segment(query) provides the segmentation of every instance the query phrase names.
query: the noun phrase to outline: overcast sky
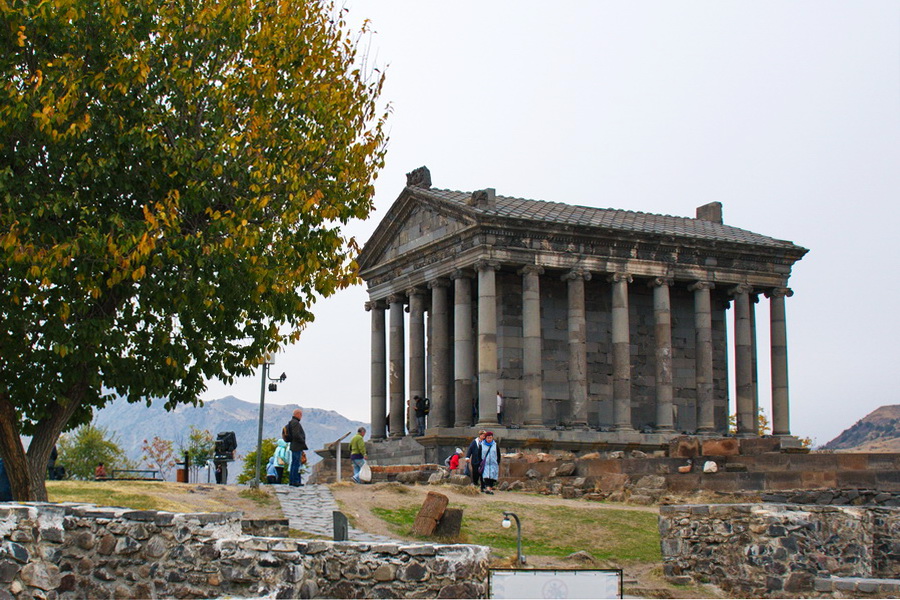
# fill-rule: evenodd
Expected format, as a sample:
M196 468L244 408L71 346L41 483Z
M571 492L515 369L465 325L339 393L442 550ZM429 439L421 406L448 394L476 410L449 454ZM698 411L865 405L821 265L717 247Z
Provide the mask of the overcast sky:
M392 107L387 164L377 180L376 209L369 220L348 228L364 243L405 185L405 173L423 164L430 168L434 187L467 191L492 187L500 195L692 217L697 206L716 200L724 203L724 223L799 244L811 252L794 267L787 306L792 432L823 444L879 406L900 403L897 388L900 330L895 312L900 294L898 234L900 175L900 2L807 2L481 2L355 1L346 3L353 24L371 20L370 60L388 72L383 97ZM365 291L361 285L315 305L316 319L295 346L279 356L272 372L289 376L265 402L334 409L350 418L369 421L370 315L364 311ZM232 394L250 402L260 399L258 376L227 387L212 381L205 400ZM760 404L770 413L768 354L760 354ZM757 312L759 348L768 348L768 301L763 297Z

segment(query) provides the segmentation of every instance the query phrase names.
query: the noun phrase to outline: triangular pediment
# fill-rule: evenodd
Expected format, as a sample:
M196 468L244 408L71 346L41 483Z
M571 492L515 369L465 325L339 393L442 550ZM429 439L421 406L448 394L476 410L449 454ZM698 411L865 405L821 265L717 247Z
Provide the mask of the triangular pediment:
M360 270L364 271L408 254L420 251L423 247L457 235L461 231L470 227L476 223L474 215L456 205L416 194L408 187L390 208L371 237L365 245L359 257Z

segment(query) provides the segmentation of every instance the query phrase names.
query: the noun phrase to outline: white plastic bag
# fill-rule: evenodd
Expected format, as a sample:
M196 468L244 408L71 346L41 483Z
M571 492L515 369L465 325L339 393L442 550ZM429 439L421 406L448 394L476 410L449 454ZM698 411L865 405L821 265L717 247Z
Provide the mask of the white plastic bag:
M368 464L368 462L364 462L364 463L360 470L358 477L361 482L367 483L371 482L372 478L372 474L371 469Z
M718 466L716 462L712 461L705 461L703 468L703 472L709 474L716 473L718 470Z

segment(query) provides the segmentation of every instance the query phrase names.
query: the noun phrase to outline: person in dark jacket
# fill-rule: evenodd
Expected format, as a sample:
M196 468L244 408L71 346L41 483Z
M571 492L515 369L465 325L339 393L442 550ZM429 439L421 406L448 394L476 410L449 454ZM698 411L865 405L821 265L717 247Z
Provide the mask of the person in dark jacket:
M288 434L290 439L291 461L289 471L289 484L295 487L303 485L300 470L303 453L307 448L305 432L300 422L302 418L303 410L298 408L294 410L292 418L288 425Z
M470 444L466 456L467 467L473 482L473 485L478 486L483 488L483 484L481 480L480 470L481 456L481 443L485 440L486 430L481 430L478 435Z

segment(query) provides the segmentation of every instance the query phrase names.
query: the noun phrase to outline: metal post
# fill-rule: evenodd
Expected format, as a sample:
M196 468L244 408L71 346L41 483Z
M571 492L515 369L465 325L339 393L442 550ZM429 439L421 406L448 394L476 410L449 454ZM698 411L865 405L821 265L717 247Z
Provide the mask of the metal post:
M258 423L258 436L256 452L255 479L250 482L251 488L257 489L261 481L260 477L261 467L262 444L264 409L264 403L266 387L267 373L269 365L265 361L262 366L260 401Z
M349 436L353 432L348 432L340 437L335 443L337 447L336 452L336 482L341 482L341 473L342 449L341 444L343 440Z
M336 482L340 482L342 474L341 475L342 449L342 438L336 442L337 446L336 457Z
M510 516L515 520L517 527L517 564L526 564L526 559L522 552L522 533L520 520L515 513L504 511L504 516L507 522ZM506 522L503 526L508 526Z

